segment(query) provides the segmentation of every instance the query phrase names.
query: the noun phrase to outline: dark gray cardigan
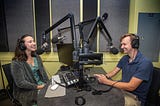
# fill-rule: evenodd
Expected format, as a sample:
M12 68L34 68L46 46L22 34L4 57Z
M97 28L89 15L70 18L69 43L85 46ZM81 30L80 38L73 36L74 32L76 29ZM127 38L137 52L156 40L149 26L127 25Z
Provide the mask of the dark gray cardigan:
M37 83L35 79L31 69L27 62L25 61L19 61L13 60L11 66L12 75L14 80L14 84L15 83L13 87L13 96L22 103L22 106L31 106L34 101L37 101L37 91L38 93L37 87ZM38 69L38 73L40 77L40 78L43 82L47 83L48 79L49 80L44 68L44 66L43 66L41 58L37 55L36 56L38 63L39 71Z

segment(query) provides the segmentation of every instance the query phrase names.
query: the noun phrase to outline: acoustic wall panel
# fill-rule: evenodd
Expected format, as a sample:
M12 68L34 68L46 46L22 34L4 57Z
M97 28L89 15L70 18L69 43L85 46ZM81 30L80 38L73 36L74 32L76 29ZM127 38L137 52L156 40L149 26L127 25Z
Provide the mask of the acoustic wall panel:
M73 14L75 22L75 26L76 25L79 23L80 19L80 0L66 0L68 1L64 0L54 0L50 1L52 2L52 12L51 10L52 14L52 22L53 26L56 22L61 21L61 19L68 15L69 14ZM65 43L72 43L71 30L72 29L68 28L64 30L62 30L60 31L62 36L65 36L65 39L62 41ZM55 36L57 36L58 32L57 28L58 29L62 29L68 27L70 27L70 19L67 19L67 20L63 22L54 29L52 30L52 34L53 38ZM76 36L78 39L79 41L79 31L80 30L76 29ZM56 51L56 46L53 44L54 51Z
M5 17L4 4L4 0L0 0L0 41L1 39L0 44L0 52L8 52L9 51L8 42L7 34L6 21Z
M92 19L95 19L97 16L97 7L98 3L97 5L97 0L84 0L83 3L83 21L88 21ZM89 40L89 46L90 50L95 51L97 51L97 45L96 47L97 43L97 32L96 28L90 38L90 40L88 39L89 35L90 31L91 33L91 29L93 26L94 20L93 22L87 24L87 22L84 26L83 31L84 38L85 40Z
M4 0L4 7L6 20L7 32L9 48L9 51L14 51L15 49L16 43L18 38L23 35L25 34L29 34L33 35L34 34L33 21L33 15L32 4L32 0Z
M65 16L69 13L73 13L75 21L75 25L78 25L80 21L80 0L51 0L51 8L50 10L49 4L49 0L34 0L34 7L36 8L33 8L33 0L5 0L4 2L4 6L6 21L6 27L8 40L9 48L10 51L14 51L15 47L15 43L18 37L23 35L24 34L28 33L33 35L34 33L34 19L33 14L35 15L35 20L37 45L40 46L42 42L42 35L44 31L50 27L50 15L52 15L52 25L54 24ZM101 17L103 13L107 12L108 14L108 18L104 23L110 34L113 40L113 44L117 47L119 47L119 39L121 35L128 32L128 28L129 6L129 1L127 0L100 0L100 15ZM97 17L98 9L98 1L96 0L83 0L82 8L83 12L83 21L89 20ZM67 30L63 30L62 32L63 36L66 36L64 40L65 43L69 43L72 42L71 33L69 27ZM106 51L106 48L108 48L107 42L102 34L100 34L100 51ZM70 26L70 22L68 19L67 21L63 23L53 30L52 35L56 36L58 33L57 29L65 28ZM92 26L92 24L91 24L84 26L83 32L86 40L88 37L88 35ZM91 47L92 50L96 51L97 39L96 40L97 29L93 34L94 41L90 44L94 47ZM78 42L80 36L78 28L76 28L76 37L78 38ZM47 40L50 41L50 35L47 35ZM35 13L32 12L35 10Z
M50 27L50 14L49 9L50 11L49 7L50 9L49 4L49 0L34 0L35 8L35 17L36 33L37 45L38 47L42 45L43 41L44 42L42 38L43 36L43 34L45 31L46 30ZM50 48L50 33L49 33L45 35L46 39L47 43L48 41L49 46L47 51L48 51L52 50Z
M129 10L130 0L101 0L100 5L100 11L101 15L105 13L108 13L108 17L106 21L104 21L104 23L112 38L113 43L115 47L119 48L120 43L119 39L121 38L119 37L126 33L128 33L129 14ZM100 51L105 51L109 49L108 43L103 34L101 32L100 37Z

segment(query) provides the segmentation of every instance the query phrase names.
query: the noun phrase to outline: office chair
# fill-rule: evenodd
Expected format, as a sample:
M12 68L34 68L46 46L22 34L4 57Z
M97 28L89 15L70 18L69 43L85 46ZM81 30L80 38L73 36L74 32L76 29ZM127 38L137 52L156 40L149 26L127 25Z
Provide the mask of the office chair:
M151 85L147 96L146 106L160 106L160 103L159 98L160 98L159 94L160 86L160 68L154 67L152 79Z
M9 97L9 98L14 105L17 106L22 106L20 102L13 97L13 85L14 83L13 78L11 72L11 63L6 64L2 65L3 70L8 82L8 84L6 88L7 93Z

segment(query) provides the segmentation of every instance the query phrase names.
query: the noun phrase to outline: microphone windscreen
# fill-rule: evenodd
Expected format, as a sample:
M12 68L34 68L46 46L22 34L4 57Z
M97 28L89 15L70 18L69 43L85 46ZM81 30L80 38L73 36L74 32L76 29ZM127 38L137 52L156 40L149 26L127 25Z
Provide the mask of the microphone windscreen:
M117 48L113 47L111 49L110 47L110 52L113 54L118 54L118 52L119 52Z
M38 48L36 51L37 54L40 55L44 53L44 50L42 48Z
M53 45L54 44L58 42L59 41L58 37L53 37L52 40Z

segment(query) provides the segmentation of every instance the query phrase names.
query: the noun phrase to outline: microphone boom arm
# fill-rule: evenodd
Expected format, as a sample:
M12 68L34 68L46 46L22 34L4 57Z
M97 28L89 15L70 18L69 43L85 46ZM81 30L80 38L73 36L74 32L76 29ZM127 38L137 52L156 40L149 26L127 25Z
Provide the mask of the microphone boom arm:
M96 30L97 25L99 25L103 28L109 39L109 45L112 45L112 39L109 33L102 20L100 17L97 17L94 23L93 24L93 25L89 33L87 40L88 43L89 41L89 40L92 36L94 32L95 28Z
M75 28L78 28L79 26L80 35L81 39L85 39L84 38L82 31L82 30L84 26L93 22L97 19L95 18L88 20L78 23L80 24L75 25ZM64 30L70 29L72 27L65 27L63 28L59 28L58 31L60 32Z
M66 21L68 19L70 19L70 24L71 30L72 40L74 45L74 49L77 50L78 50L77 37L76 39L75 25L74 18L73 14L70 13L68 14L54 24L49 28L46 30L45 29L44 35L48 34L48 33L58 26L62 23Z

